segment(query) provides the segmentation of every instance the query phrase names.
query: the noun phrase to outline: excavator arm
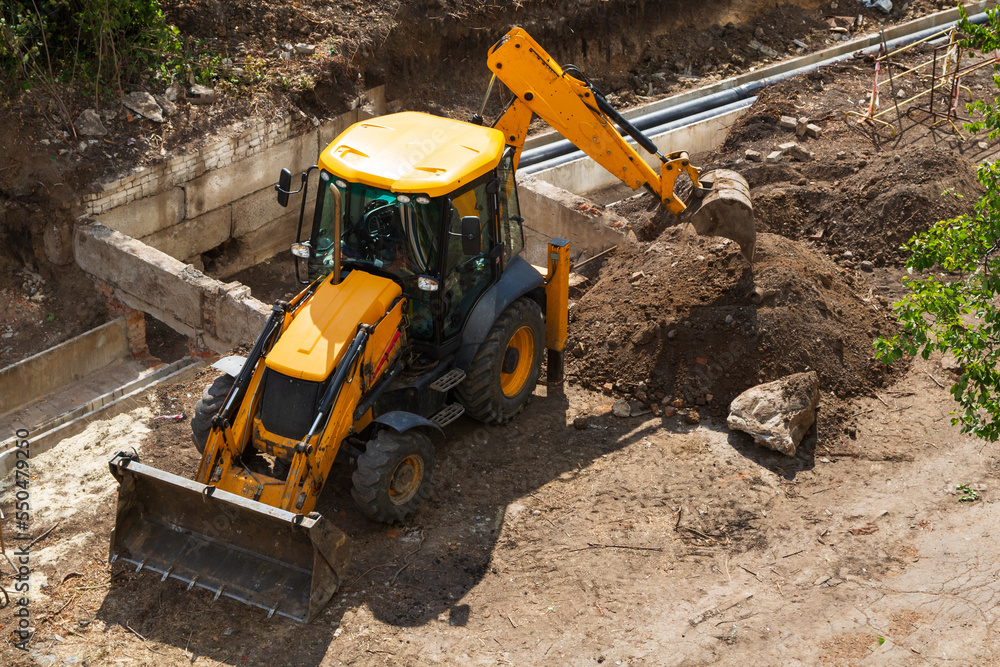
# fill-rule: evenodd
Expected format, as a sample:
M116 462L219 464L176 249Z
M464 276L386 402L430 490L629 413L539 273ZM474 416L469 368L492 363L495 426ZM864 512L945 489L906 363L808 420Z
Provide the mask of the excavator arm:
M700 234L722 236L737 241L747 259L752 262L755 244L755 233L748 185L742 177L730 170L718 170L702 174L683 150L662 154L654 143L618 113L575 66L561 67L522 29L514 28L494 46L488 56L488 66L515 96L494 125L517 150L516 159L520 157L532 113L537 114L568 140L634 190L644 187L657 196L664 207L683 220L690 221ZM619 127L644 149L659 158L660 172L656 172L614 126ZM687 201L682 201L674 192L680 174L687 174L693 187Z

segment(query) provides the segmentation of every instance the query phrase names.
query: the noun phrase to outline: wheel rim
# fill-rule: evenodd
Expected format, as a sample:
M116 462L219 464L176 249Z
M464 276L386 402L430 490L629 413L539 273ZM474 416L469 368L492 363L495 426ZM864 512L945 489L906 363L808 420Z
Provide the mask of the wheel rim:
M415 455L411 455L402 460L395 469L389 481L389 496L392 503L396 505L401 505L410 501L416 494L421 484L424 472L424 464L422 458Z
M534 356L535 341L531 329L527 326L523 326L514 332L508 344L507 349L513 348L518 354L518 360L514 369L509 373L501 371L500 377L501 389L505 397L512 398L519 394L524 388L531 373Z

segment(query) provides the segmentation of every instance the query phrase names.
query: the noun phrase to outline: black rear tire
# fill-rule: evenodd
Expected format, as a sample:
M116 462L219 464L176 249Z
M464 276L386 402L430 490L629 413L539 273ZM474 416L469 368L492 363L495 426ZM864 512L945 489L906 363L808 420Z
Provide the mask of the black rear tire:
M415 510L429 496L433 475L434 449L429 437L414 429L401 434L388 428L378 432L367 444L366 451L357 460L357 468L352 477L353 484L352 495L362 513L375 520L387 523L401 521Z
M532 395L540 374L545 337L544 319L537 303L528 298L520 298L512 303L497 319L472 361L465 379L455 390L468 415L487 424L502 424L508 422L522 410ZM523 345L529 341L531 348L529 352ZM516 360L512 348L518 348Z
M211 426L212 419L222 406L225 399L235 382L235 378L227 374L222 374L213 381L204 391L202 397L197 403L194 410L194 414L191 420L192 436L193 441L199 453L204 453Z

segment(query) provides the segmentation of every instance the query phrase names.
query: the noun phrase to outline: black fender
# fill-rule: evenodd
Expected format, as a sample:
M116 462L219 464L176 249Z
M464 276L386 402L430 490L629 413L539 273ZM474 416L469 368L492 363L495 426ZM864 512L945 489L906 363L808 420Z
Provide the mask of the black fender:
M455 358L455 366L463 370L467 370L480 346L485 339L497 318L513 301L544 285L544 278L541 273L520 256L515 256L507 265L499 281L486 290L474 307L467 321L460 345ZM540 305L544 311L544 293L542 292Z
M416 427L430 427L436 430L440 435L444 436L443 430L436 424L430 420L413 413L405 411L391 411L374 418L373 422L387 426L400 433L402 433Z

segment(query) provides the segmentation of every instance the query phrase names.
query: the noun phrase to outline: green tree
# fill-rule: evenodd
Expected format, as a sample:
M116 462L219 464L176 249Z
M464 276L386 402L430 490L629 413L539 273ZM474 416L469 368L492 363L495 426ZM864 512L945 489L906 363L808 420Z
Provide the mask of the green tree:
M935 350L953 355L962 369L959 378L949 390L961 408L954 412L953 424L961 424L961 431L994 442L1000 437L1000 372L997 367L1000 356L1000 164L987 162L978 167L977 178L986 191L975 206L975 213L936 223L928 230L914 236L902 249L910 254L906 264L909 275L903 280L910 293L892 307L903 331L891 338L875 340L876 354L881 361L888 363L920 353L925 359ZM960 28L966 35L963 46L988 55L1000 47L1000 10L987 10L988 21L981 25L970 24L963 12ZM967 129L977 132L987 129L992 140L1000 136L1000 106L995 98L991 101L978 101L970 105L970 111L978 113L980 119L967 125ZM995 68L994 81L1000 89L1000 69Z
M68 83L77 78L98 90L121 92L124 84L139 81L164 67L164 61L179 54L181 48L177 29L168 25L163 15L160 0L7 0L0 9L0 80L28 87L36 83L51 86L57 81Z

